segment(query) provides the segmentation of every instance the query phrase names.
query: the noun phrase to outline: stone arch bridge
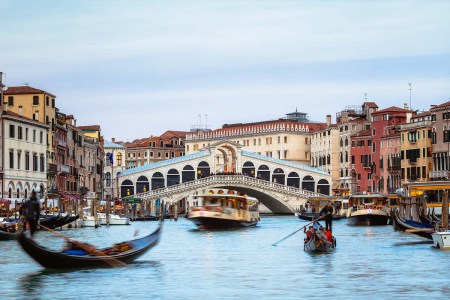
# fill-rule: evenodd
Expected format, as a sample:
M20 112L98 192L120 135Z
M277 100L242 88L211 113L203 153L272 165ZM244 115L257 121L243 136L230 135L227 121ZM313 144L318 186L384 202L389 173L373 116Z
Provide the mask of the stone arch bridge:
M145 201L154 201L161 199L168 203L175 203L196 193L205 193L214 188L222 188L231 189L255 197L270 210L275 213L285 214L293 212L307 201L309 196L330 195L331 175L325 171L296 163L265 156L241 150L241 145L226 140L210 146L206 149L193 154L187 155L126 170L118 176L118 185L121 198L132 197L137 197Z

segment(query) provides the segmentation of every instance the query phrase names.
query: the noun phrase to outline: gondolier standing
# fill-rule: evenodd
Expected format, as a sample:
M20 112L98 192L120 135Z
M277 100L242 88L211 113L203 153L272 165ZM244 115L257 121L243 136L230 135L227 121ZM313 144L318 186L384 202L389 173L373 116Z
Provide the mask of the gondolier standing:
M329 229L331 233L332 231L332 217L334 209L333 208L331 201L329 201L326 206L323 207L320 212L320 216L324 216L323 217L325 221L325 226L328 231Z
M34 232L36 231L40 213L40 207L36 192L37 191L33 190L30 199L25 202L23 206L23 214L24 212L25 221L29 223L31 237L33 237Z

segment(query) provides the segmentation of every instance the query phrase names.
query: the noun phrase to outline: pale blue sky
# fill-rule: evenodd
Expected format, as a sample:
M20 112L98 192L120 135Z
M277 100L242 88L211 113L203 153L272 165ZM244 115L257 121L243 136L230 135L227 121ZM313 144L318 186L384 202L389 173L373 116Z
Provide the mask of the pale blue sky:
M79 125L100 124L105 137L126 140L161 134L166 130L189 130L190 125L199 123L199 115L208 115L208 123L214 129L225 123L262 121L278 118L296 109L309 114L311 120L324 121L327 114L332 115L350 105L361 105L364 101L364 93L381 108L409 103L409 82L412 82L412 109L426 110L433 104L445 103L450 97L450 1L237 1L169 1L100 1L42 0L36 1L0 0L0 71L6 73L4 84L14 86L28 82L30 86L46 90L57 96L57 105L62 112L75 115Z

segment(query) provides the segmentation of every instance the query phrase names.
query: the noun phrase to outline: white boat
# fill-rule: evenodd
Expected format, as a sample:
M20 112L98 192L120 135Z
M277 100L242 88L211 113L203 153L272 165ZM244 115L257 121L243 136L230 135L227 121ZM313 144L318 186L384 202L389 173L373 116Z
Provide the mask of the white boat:
M83 227L99 227L101 224L101 220L97 218L97 220L96 221L94 216L84 216L82 220L83 221L81 225Z
M109 225L131 225L130 218L124 217L114 214L109 214ZM98 217L101 221L101 225L107 225L106 213L98 213L97 215Z
M388 212L387 201L387 196L382 195L378 194L362 194L360 195L351 195L349 198L349 207L347 215L348 225L366 226L387 225L390 220L390 216Z
M219 229L255 226L260 219L258 209L259 202L256 198L233 194L206 194L202 195L194 196L201 206L191 207L189 212L187 218L194 222L200 229Z
M439 249L450 249L450 230L446 230L448 231L444 231L436 232L431 234L433 241L434 247L438 248Z

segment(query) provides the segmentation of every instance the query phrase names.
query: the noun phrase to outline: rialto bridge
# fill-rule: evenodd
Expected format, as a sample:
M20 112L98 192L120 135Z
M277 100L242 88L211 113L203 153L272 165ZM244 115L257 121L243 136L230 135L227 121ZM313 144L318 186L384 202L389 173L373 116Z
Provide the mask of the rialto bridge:
M121 198L132 197L151 202L161 199L168 203L175 203L183 199L188 199L196 193L206 193L210 190L220 188L234 190L255 197L263 204L274 213L288 214L293 212L307 201L309 196L330 195L331 175L322 170L283 160L273 158L242 150L239 144L228 141L223 141L209 146L207 149L188 155L153 163L123 171L118 177L118 183Z

